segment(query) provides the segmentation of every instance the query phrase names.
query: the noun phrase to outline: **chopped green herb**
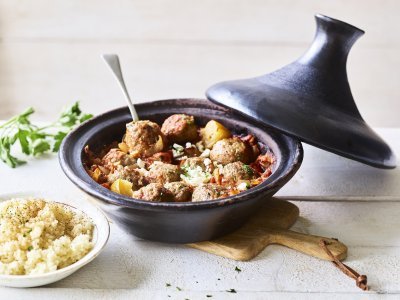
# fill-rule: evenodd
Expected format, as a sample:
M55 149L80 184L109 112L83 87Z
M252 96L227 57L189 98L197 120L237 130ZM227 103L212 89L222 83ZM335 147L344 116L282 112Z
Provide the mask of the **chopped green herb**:
M248 165L243 165L243 168L244 170L247 174L248 175L250 176L253 175L253 169Z
M235 289L229 289L231 290L227 290L227 292L232 293L237 293Z
M33 125L30 120L30 116L34 113L34 108L29 108L21 114L10 119L0 126L0 160L14 168L27 162L14 156L12 152L12 145L19 143L23 154L33 156L38 156L50 152L58 152L61 143L65 136L77 125L91 118L91 114L83 114L79 107L79 102L77 102L62 112L58 120L48 126L40 127Z
M26 249L29 251L33 250L33 246L30 246Z
M241 269L236 266L235 269L235 271L239 272L238 273L242 271Z
M170 287L172 285L170 283L166 283L166 287Z
M211 298L213 296L211 295L206 295L207 298Z
M177 286L176 288L178 291L182 291L182 289L181 288Z

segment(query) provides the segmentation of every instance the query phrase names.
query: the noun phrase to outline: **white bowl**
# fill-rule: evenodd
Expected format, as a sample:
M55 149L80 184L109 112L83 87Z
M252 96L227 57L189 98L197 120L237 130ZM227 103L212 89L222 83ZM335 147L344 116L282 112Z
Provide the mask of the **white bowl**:
M47 193L35 192L26 192L20 193L0 195L0 202L2 202L14 198L26 198L28 197L41 198L48 201L53 201L67 206L75 211L78 211L91 218L94 225L93 238L92 240L94 245L91 251L78 261L64 268L55 271L42 274L28 275L4 275L0 274L0 286L17 287L35 287L50 284L65 278L84 266L96 258L105 246L108 240L110 232L110 227L107 218L101 210L93 205L89 205L85 199L81 199L86 207L89 207L85 211L78 209L71 205L58 201L59 196L53 197L54 196L48 197Z

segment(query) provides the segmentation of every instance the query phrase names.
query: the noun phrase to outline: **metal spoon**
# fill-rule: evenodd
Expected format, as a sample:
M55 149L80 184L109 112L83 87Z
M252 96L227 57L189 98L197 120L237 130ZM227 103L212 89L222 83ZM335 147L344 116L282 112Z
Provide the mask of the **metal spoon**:
M121 69L118 55L114 54L103 54L102 57L107 64L110 68L118 82L122 90L129 108L132 118L134 122L139 120L139 118L132 101L129 95L125 84L124 81Z

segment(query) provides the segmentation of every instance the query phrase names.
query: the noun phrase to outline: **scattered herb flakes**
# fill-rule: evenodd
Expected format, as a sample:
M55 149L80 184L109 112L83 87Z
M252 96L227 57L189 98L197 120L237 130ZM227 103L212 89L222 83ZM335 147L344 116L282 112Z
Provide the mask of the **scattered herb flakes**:
M181 288L177 286L176 288L178 291L182 291L182 289Z
M33 246L30 246L26 249L29 251L33 250Z
M232 293L236 293L238 292L234 289L229 289L231 290L227 290L226 292Z
M236 266L235 269L235 271L239 272L238 273L242 271L241 269Z
M206 295L207 298L211 298L213 296L211 295Z
M219 281L222 279L218 278L216 279Z
M165 287L170 287L172 285L169 283L164 284L167 286Z

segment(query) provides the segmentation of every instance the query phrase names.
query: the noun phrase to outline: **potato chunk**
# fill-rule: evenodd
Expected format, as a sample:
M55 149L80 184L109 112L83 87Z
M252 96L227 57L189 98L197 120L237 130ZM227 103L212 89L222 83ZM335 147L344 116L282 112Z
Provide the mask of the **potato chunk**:
M133 184L130 182L126 180L122 179L117 179L111 186L111 191L112 191L116 193L132 197L132 188Z
M220 123L214 120L210 120L202 131L201 133L202 135L202 140L207 148L211 149L215 143L219 141L220 140L231 137L231 132L224 126Z

